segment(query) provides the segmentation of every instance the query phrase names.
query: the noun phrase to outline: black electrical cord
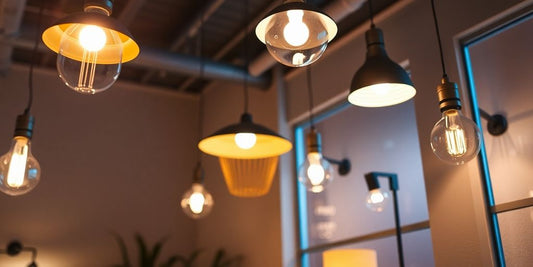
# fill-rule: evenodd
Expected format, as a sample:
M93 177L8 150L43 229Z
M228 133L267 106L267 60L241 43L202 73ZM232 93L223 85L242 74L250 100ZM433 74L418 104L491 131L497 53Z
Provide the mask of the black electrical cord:
M33 80L34 66L36 59L37 55L37 51L40 40L40 36L42 20L44 7L44 2L41 0L40 5L38 16L38 24L37 29L34 34L34 43L32 51L29 71L28 82L28 90L29 88L28 101L27 106L24 112L26 115L30 114L31 108L32 108L34 91L33 86Z
M369 15L370 15L371 28L374 28L375 26L373 18L374 15L373 10L372 1L370 0L368 0Z
M443 78L446 78L447 76L444 59L442 46L441 42L441 38L439 28L437 17L436 13L435 8L434 0L431 0L431 4L433 15L434 22L438 41L440 56L441 63L443 74Z
M307 85L308 89L309 105L309 111L310 115L309 115L311 127L311 129L315 129L314 120L313 109L314 105L313 100L312 78L311 71L311 67L310 65L306 67L307 73Z
M247 74L249 66L248 51L249 35L248 22L247 24L249 9L249 0L245 0L244 7L244 25L246 25L246 31L243 44L244 62L244 72L243 70L244 80L243 78L244 84L243 88L244 92L244 112L248 114L248 104L249 106L248 100L249 96L248 95L248 79Z

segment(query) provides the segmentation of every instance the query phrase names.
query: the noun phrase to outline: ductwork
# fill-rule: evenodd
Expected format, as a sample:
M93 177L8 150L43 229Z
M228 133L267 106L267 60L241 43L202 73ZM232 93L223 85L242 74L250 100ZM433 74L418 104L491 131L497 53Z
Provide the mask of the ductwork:
M336 22L340 21L350 14L359 9L366 0L338 0L326 6L326 7L323 11L331 17ZM258 76L262 74L274 66L277 62L269 53L268 51L265 51L257 57L250 63L248 71L253 76Z
M134 60L125 64L139 68L150 69L200 76L202 64L204 65L203 77L207 79L222 80L230 82L241 83L246 79L250 86L262 89L268 89L271 79L268 75L254 76L249 75L244 68L230 64L213 61L209 59L201 59L197 57L152 49L143 47L138 57ZM30 50L33 48L33 41L14 38L7 38L0 39L0 45L17 47ZM44 52L49 51L44 45L40 45L39 50Z

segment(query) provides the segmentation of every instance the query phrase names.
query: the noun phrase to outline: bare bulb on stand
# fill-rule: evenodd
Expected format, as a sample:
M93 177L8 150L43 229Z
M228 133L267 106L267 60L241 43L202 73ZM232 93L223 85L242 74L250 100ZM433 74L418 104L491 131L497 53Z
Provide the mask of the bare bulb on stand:
M375 188L377 189L370 190L366 198L366 206L371 210L377 212L381 212L385 209L387 201L389 197L389 196L388 192L384 192L379 188Z
M18 116L15 133L10 150L0 158L0 190L9 195L15 196L24 194L32 190L39 183L41 171L39 163L33 156L31 152L31 139L33 128L33 117L27 114Z

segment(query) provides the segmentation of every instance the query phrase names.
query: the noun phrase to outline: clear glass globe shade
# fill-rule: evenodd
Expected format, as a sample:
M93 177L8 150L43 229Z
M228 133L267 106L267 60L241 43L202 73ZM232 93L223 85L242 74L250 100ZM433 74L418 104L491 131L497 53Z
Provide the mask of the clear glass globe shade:
M255 146L257 140L257 136L253 133L237 133L234 138L236 144L239 148L247 150Z
M185 214L194 219L202 218L209 214L214 204L213 198L209 192L204 188L202 184L198 183L193 183L192 187L182 195L181 206Z
M480 150L481 142L481 133L477 125L470 119L462 115L461 111L453 109L443 112L442 117L434 126L431 133L431 148L435 155L444 162L455 165L461 165L471 160L477 156Z
M308 189L306 190L316 193L322 192L329 183L333 180L334 176L333 174L334 172L332 165L325 159L324 159L320 153L313 152L308 154L306 159L303 164L299 168L298 177L299 181Z
M366 200L366 204L367 208L373 211L378 212L382 212L385 208L387 204L389 196L388 192L385 192L381 191L378 187L378 189L371 190L367 195Z
M326 49L329 39L327 28L324 21L319 13L302 10L290 10L278 13L273 15L265 30L264 41L269 52L278 62L291 67L300 67L308 65L314 62L320 58Z
M21 136L17 136L13 140L10 150L0 158L0 191L13 196L25 194L33 189L39 183L41 171L39 163L33 156L31 152L31 143L29 139Z
M91 25L73 24L64 33L61 40L56 63L58 71L60 77L67 86L77 92L84 94L93 94L104 91L114 84L120 74L122 58L123 46L116 32L105 28Z

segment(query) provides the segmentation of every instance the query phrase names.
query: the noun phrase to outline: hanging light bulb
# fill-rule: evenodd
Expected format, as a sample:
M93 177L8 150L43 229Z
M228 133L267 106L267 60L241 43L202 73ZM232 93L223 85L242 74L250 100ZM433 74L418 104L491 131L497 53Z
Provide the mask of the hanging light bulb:
M194 173L193 182L191 188L183 195L180 203L183 210L185 214L194 219L198 219L207 216L210 212L214 204L214 201L211 194L205 189L203 185L204 173L199 162Z
M301 67L311 64L320 58L326 48L328 43L334 38L337 33L337 27L333 19L319 10L301 0L288 0L281 5L275 8L263 19L259 23L256 28L256 34L259 40L265 44L269 52L278 62L291 67Z
M44 31L42 38L44 43L52 50L58 53L56 65L61 79L70 88L82 94L94 94L108 89L117 79L121 70L121 64L134 59L139 53L139 48L126 28L117 21L110 17L112 6L112 0L85 0L84 12L73 14L62 19Z
M477 125L471 120L461 114L461 105L456 83L449 82L447 78L445 77L438 89L442 117L433 127L430 140L432 150L438 158L448 163L456 165L464 164L477 156L481 145L481 133Z
M33 131L34 118L28 114L25 113L17 117L16 127L12 145L9 151L0 158L0 191L13 196L24 194L32 190L39 183L41 170L38 162L33 156L31 152L31 139Z
M464 116L461 112L461 101L458 90L457 84L449 81L446 71L438 23L435 8L434 1L432 0L431 3L438 44L439 45L440 59L443 73L443 77L440 84L437 89L440 110L443 116L433 127L430 138L430 142L433 153L444 162L455 165L461 165L471 160L477 156L480 150L481 144L481 132L476 124L470 119Z
M236 133L235 136L234 141L235 139L235 144L240 148L245 150L250 149L255 145L257 140L257 136L253 133Z
M308 134L306 139L308 152L306 159L303 164L299 167L298 176L299 181L310 191L314 193L322 192L325 188L334 178L332 165L328 160L323 157L321 150L321 137L314 127L313 127Z
M379 188L375 188L377 189L370 190L366 198L366 204L367 208L373 211L377 212L381 212L385 209L387 201L389 197L389 196L388 192L384 192Z

